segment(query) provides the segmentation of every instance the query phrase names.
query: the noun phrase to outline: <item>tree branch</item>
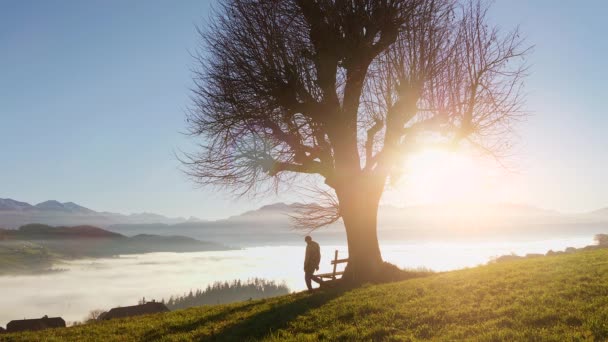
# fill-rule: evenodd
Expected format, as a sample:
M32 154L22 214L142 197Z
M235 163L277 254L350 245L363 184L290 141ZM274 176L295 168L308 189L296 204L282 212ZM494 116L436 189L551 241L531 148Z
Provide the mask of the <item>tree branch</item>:
M376 134L384 127L384 123L381 119L376 119L374 124L367 132L367 137L365 149L366 151L366 161L365 170L370 170L373 166L374 160L373 155L374 141Z

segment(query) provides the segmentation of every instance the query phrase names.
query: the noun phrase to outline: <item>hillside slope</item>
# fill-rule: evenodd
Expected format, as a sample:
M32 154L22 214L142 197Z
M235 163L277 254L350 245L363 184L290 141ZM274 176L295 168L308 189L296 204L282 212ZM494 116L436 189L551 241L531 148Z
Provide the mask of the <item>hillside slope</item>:
M52 271L53 263L59 258L56 254L51 252L46 248L38 244L27 242L10 243L0 241L0 276L8 275L27 274L39 274Z
M228 250L232 248L220 244L197 240L192 238L180 236L138 235L130 237L91 226L55 227L39 224L32 224L23 226L16 230L0 229L0 276L22 274L38 274L42 272L52 272L54 263L69 259L109 257L120 255L138 254L160 252L192 252Z
M478 340L482 341L513 340L606 340L608 336L608 249L602 249L562 255L519 260L441 274L389 284L367 286L350 291L328 291L311 294L301 293L266 300L245 302L236 304L195 308L137 318L112 321L63 329L50 330L37 333L0 335L0 339L11 341L42 340L48 341L79 340L130 341L153 340L211 340L226 341L256 340L341 341L364 340L392 341L413 340Z

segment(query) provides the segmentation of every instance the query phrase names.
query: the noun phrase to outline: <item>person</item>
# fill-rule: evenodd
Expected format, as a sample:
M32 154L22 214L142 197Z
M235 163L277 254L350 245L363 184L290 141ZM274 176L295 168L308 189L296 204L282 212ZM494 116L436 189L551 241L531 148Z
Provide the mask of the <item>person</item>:
M306 285L309 291L313 290L311 281L314 281L319 284L323 283L322 279L314 275L315 270L318 270L321 256L320 252L320 248L318 243L312 240L311 236L306 236L305 241L307 245L305 255L304 268Z

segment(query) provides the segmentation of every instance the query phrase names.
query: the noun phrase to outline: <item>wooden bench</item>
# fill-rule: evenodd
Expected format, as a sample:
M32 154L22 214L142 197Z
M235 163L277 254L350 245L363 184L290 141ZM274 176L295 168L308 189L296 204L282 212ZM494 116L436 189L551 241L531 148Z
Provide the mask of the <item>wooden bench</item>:
M348 262L348 258L344 259L338 259L338 250L336 250L334 260L330 261L333 266L333 273L316 274L316 276L322 279L326 278L332 280L336 280L336 276L340 276L344 274L344 271L337 272L337 265L341 263L346 263Z

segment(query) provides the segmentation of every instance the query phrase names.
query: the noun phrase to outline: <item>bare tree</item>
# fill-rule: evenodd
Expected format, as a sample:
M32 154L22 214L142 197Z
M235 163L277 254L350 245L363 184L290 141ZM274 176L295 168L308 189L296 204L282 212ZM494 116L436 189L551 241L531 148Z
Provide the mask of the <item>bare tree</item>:
M96 310L91 310L85 318L84 321L85 323L89 323L94 322L98 320L102 313L104 313L104 310L98 309L94 309Z
M377 237L377 209L385 187L400 176L403 158L421 145L452 145L465 140L493 151L499 148L514 119L521 115L521 84L526 71L524 57L528 51L517 30L503 33L488 23L486 3L469 0L229 0L221 4L210 26L200 31L202 46L194 73L193 106L187 118L191 134L200 137L199 150L184 157L188 172L199 184L220 186L243 194L282 189L283 184L296 184L300 177L319 177L335 199L329 207L310 206L307 217L314 219L313 228L342 217L347 234L349 257L345 278L359 281L376 278L383 264Z

